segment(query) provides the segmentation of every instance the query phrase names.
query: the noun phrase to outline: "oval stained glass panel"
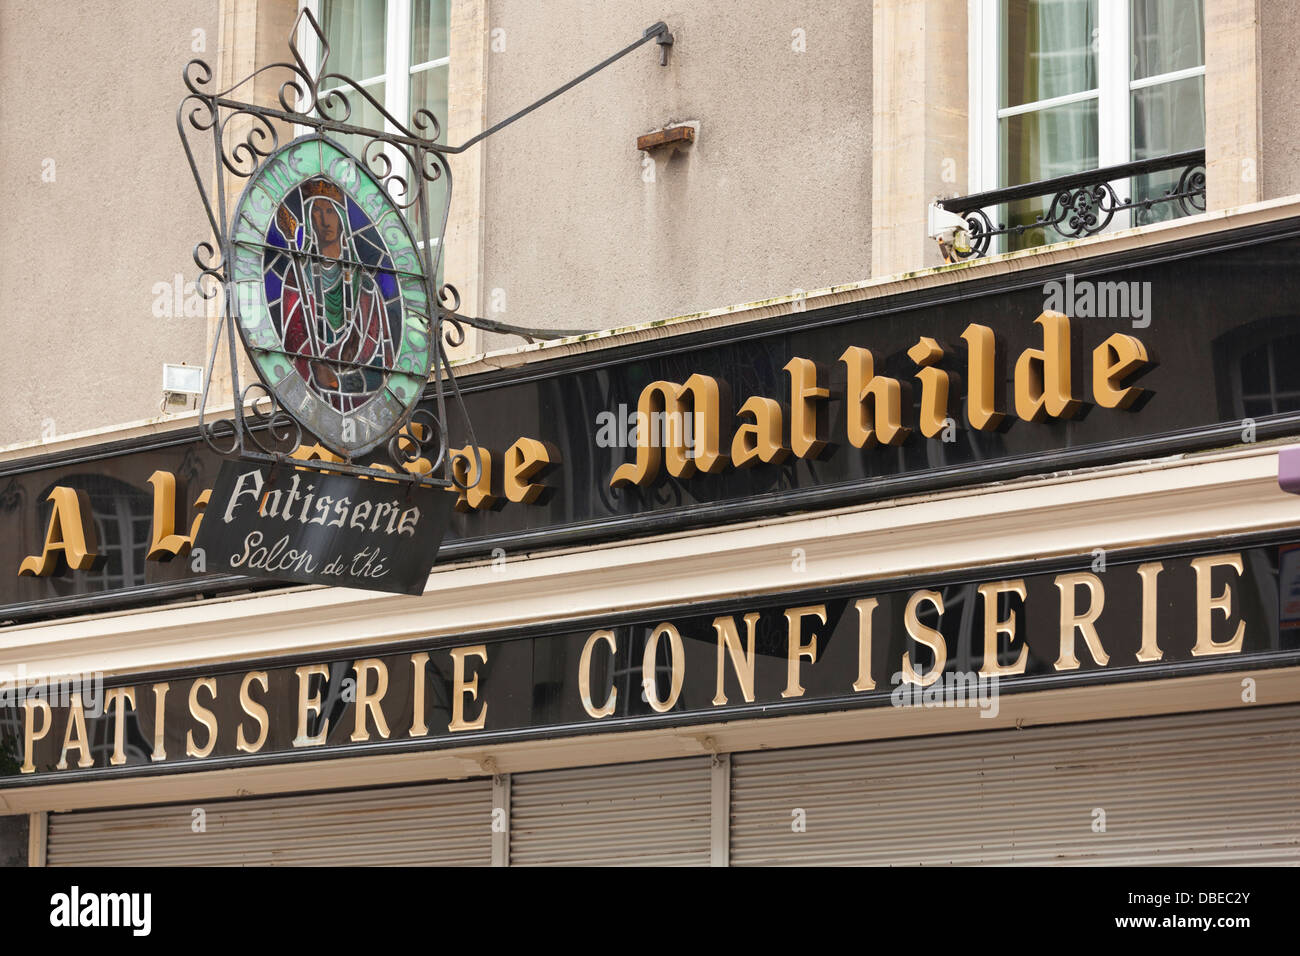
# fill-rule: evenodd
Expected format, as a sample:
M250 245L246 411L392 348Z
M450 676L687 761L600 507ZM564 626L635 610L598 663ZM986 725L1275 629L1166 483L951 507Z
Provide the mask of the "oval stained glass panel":
M347 151L329 140L312 136L296 140L271 155L247 185L236 210L234 228L236 314L241 336L262 381L296 419L330 449L351 457L368 451L394 434L420 396L431 366L430 313L422 260L408 224L372 175Z

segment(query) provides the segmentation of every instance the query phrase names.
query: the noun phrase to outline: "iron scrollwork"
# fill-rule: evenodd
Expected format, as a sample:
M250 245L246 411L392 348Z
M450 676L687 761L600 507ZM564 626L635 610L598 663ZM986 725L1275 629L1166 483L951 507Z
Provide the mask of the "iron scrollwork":
M1099 234L1109 227L1117 213L1128 210L1150 211L1157 206L1170 205L1186 216L1206 210L1205 150L1194 150L1163 157L1093 170L1049 180L962 197L940 200L938 205L964 219L966 226L964 242L944 251L953 259L979 258L987 254L995 237L1006 235L1019 236L1032 229L1051 229L1063 240ZM1137 198L1121 198L1113 183L1141 175L1179 170L1177 183L1160 194ZM987 211L1011 202L1048 196L1052 199L1047 208L1030 223L995 223Z
M253 352L242 319L237 259L255 253L303 262L303 274L314 279L328 268L342 268L343 284L334 276L332 289L344 289L343 314L336 303L333 317L358 313L360 297L369 294L377 329L388 321L359 254L350 246L328 256L298 237L281 250L247 231L238 236L236 197L227 194L227 182L244 182L244 195L281 152L308 142L352 158L394 209L408 237L412 215L418 227L417 268L402 269L394 255L386 261L386 277L414 290L399 300L424 326L414 335L422 361L396 367L391 351L408 347L404 334L388 337L383 360L334 352L324 364L319 353L280 346L282 358L311 366L309 382L334 373L337 403L353 399L338 382L345 375L393 376L414 369L421 372L415 399L390 403L403 411L382 422L382 432L354 453L329 444L332 454L311 461L313 469L464 490L484 472L472 426L446 352L464 341L467 327L519 335L527 339L579 334L576 330L536 330L463 315L455 286L437 282L452 193L449 158L513 122L646 43L658 43L663 63L674 39L663 22L654 24L635 42L563 86L456 147L440 143L442 124L428 109L415 109L409 124L399 119L352 77L328 70L331 48L315 16L304 7L292 27L288 46L293 59L267 64L225 90L217 90L212 68L200 58L189 61L182 72L187 93L177 108L177 129L214 239L196 242L191 255L199 273L197 288L204 299L222 298L218 330L210 351L199 416L200 434L218 455L282 464L306 440L300 408L290 410L255 360L261 380L241 386L236 329ZM305 236L320 193L346 215L351 207L323 172L319 180L280 225L286 235ZM218 356L226 350L234 406L229 416L210 416L208 405ZM294 286L300 316L326 302L316 285ZM259 78L280 79L273 104L253 103L250 89ZM210 188L201 171L197 144L210 139L215 172ZM449 432L452 409L468 434L466 451L454 451ZM310 30L319 48L318 64L310 64L298 42ZM322 235L351 234L353 223L336 218L320 227ZM382 130L361 125L351 119L362 107L381 118ZM363 144L355 156L346 153L336 140L353 136ZM385 451L391 464L357 462ZM441 209L431 209L434 183L440 184ZM281 136L294 129L307 131L282 147Z

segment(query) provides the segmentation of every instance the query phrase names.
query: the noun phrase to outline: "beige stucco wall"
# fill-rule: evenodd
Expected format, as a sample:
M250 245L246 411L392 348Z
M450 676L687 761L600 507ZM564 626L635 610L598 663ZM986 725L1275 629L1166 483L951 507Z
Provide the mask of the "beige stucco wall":
M154 416L160 411L162 362L202 364L206 330L203 318L155 318L153 286L182 273L188 283L197 273L189 254L193 243L206 237L204 220L177 137L174 112L182 94L181 68L191 56L215 57L218 0L125 0L116 4L6 0L0 4L0 170L0 351L0 445ZM190 52L200 29L207 53ZM53 160L53 182L44 181L48 161Z
M871 0L672 0L634 0L606 5L574 0L542 4L529 0L490 0L488 22L492 37L486 66L488 123L498 121L639 37L647 26L665 19L677 39L666 68L658 66L658 48L642 49L476 148L486 149L483 297L488 316L517 324L564 328L607 328L866 278L870 275L871 149ZM635 138L668 124L699 122L696 144L645 167ZM499 336L484 336L488 348L508 343Z
M1263 199L1300 194L1300 101L1300 64L1295 51L1296 41L1300 34L1300 5L1293 0L1259 0L1260 38L1261 55L1262 143L1263 158L1260 173Z
M528 0L456 0L457 22L484 23L486 123L497 121L639 37L646 26L665 18L678 39L665 69L651 44L474 150L457 164L477 163L483 177L467 222L451 231L476 241L447 262L479 275L446 275L469 294L465 310L517 324L556 328L608 328L867 278L870 274L872 0L626 2L600 5L573 0L542 5ZM221 8L229 31L259 30L251 45L260 64L272 53L260 34L261 9L288 5L288 0L177 0L168 4L123 0L107 18L93 4L14 1L0 5L0 101L10 104L0 135L0 166L9 173L0 189L0 310L5 346L0 355L0 446L158 416L162 362L206 363L207 326L202 318L155 318L153 285L196 276L189 249L207 233L176 136L173 113L183 91L179 71L190 55L205 55L217 68ZM699 140L685 151L644 163L635 138L669 123L699 122ZM190 53L195 28L205 30L206 54ZM518 340L484 335L478 348L502 347ZM55 159L56 180L40 181L45 158ZM38 281L55 268L76 279ZM451 120L455 132L476 126Z
M932 160L961 146L954 140L883 170L873 170L872 139L908 120L924 129L929 109L964 127L963 4L953 0L949 18L925 16L937 43L933 62L950 62L953 83L908 75L909 55L878 64L915 115L879 117L873 137L873 17L880 32L880 5L868 0L683 0L594 4L581 0L454 0L455 49L453 143L506 116L632 41L655 20L665 19L678 39L665 69L650 44L455 160L457 191L448 238L447 280L463 290L466 311L520 325L599 330L867 279L903 212L918 218L893 232L923 244L923 204L897 187L911 172L922 200L965 184L937 188ZM0 446L157 416L163 361L205 363L208 328L202 318L156 318L154 284L196 276L189 250L207 231L173 126L182 64L194 54L217 64L219 43L232 44L222 65L238 71L282 55L295 0L124 0L105 18L92 3L0 3L0 165L7 173L0 188ZM1300 7L1288 0L1213 0L1217 14L1253 3L1258 16L1259 192L1264 199L1300 193L1300 147L1296 142L1300 66L1289 48L1300 29ZM677 153L647 156L634 146L638 134L684 121L698 124L698 141ZM913 86L960 102L928 105L905 94ZM481 350L514 345L512 338L484 334L474 344ZM925 265L910 251L882 273ZM872 231L873 196L892 216ZM875 38L874 47L906 51L905 38ZM194 29L205 30L206 53L191 53ZM55 163L54 182L41 180L47 158Z

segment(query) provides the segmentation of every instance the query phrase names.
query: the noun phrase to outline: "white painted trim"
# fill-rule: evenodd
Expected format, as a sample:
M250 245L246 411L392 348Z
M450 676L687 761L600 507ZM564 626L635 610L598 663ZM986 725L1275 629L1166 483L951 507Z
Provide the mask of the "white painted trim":
M1204 65L1200 65L1145 78L1132 80L1129 85L1129 90L1134 91L1162 84L1205 75L1206 70Z
M41 811L32 811L29 816L28 867L45 867L47 863L48 825L49 812Z
M710 867L728 867L730 863L729 847L730 831L731 759L729 754L714 754L711 766L710 834L711 844Z
M1099 97L1099 89L1095 88L1046 99L1035 101L1011 107L1000 108L995 112L998 119L1022 114L1050 109L1056 107Z
M930 268L840 284L800 294L788 294L564 338L511 347L453 360L458 377L649 341L832 306L844 305L1047 266L1075 267L1093 257L1147 247L1300 216L1300 195L1292 195L1071 241ZM197 411L189 410L137 421L0 446L0 462L9 462L36 455L70 451L102 443L159 434L197 424ZM209 418L230 413L229 405L209 409Z
M1300 526L1300 498L1277 487L1277 444L1260 444L1229 451L1122 465L873 503L853 508L580 548L510 556L502 569L485 560L436 567L422 596L390 595L346 589L302 587L262 594L0 628L0 669L15 674L20 663L30 678L92 672L118 674L297 653L329 653L401 640L451 638L486 630L711 600L910 575L928 575L1036 558ZM806 552L806 570L793 572L791 556L796 547Z
M970 37L969 58L971 133L969 182L972 193L1000 187L999 121L1005 118L1095 98L1098 102L1098 167L1107 167L1132 161L1131 91L1205 74L1204 65L1132 81L1131 0L1098 0L1098 88L1005 108L1000 107L997 87L1002 57L999 18L1000 4L992 0L970 0L968 7ZM1132 226L1132 212L1124 209L1114 215L1107 231L1122 231ZM1110 185L1122 199L1130 195L1129 180L1116 180ZM1001 236L996 240L995 251L1006 248Z
M493 776L492 785L492 793L493 827L491 841L491 867L509 867L510 831L510 822L512 802L511 793L511 775L498 773ZM504 827L500 830L495 829L497 809L502 810Z
M450 56L427 61L409 67L409 72L412 76L417 73L442 66L448 66L450 63Z
M1129 162L1132 157L1129 80L1131 75L1131 53L1130 0L1099 0L1098 74L1099 88L1098 117L1098 163L1100 167L1114 166ZM1114 215L1107 229L1120 231L1132 225L1130 210L1121 210ZM1122 200L1131 194L1128 179L1110 181L1111 187Z
M970 88L974 101L970 104L971 126L978 129L978 149L973 145L969 155L972 168L969 180L972 192L979 192L995 189L1000 185L998 171L999 163L997 114L999 105L998 89L1000 72L998 59L999 39L998 35L999 5L995 0L971 0L971 28L973 39L970 56L972 75L976 77Z

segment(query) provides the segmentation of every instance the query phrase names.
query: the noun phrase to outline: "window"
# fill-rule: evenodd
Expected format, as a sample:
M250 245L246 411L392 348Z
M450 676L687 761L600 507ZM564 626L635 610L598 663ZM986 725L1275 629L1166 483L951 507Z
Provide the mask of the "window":
M1204 147L1204 0L973 0L971 32L971 192L1007 187ZM1111 183L1121 199L1157 197L1178 183L1179 169ZM1009 225L1030 224L1051 205L1051 196L1011 203L999 210L998 220ZM1176 203L1163 203L1151 209L1117 213L1111 228L1142 224L1179 215ZM1003 251L1043 244L1060 238L1042 227L1006 237Z
M1214 343L1221 415L1226 421L1261 418L1300 411L1300 366L1292 358L1300 352L1300 336L1295 315L1282 315L1260 320L1226 334Z
M391 115L410 128L412 115L421 108L430 111L440 124L439 142L447 142L450 0L304 0L320 24L330 48L329 72L345 74L358 82ZM446 199L445 179L428 185L432 240L436 243ZM383 115L362 97L354 93L350 97L352 123L380 128ZM307 28L300 42L306 58L319 64L321 54L314 34ZM358 156L364 144L357 136L341 136L341 144ZM399 152L390 156L399 174L405 176L405 164ZM414 205L408 212L413 228L419 230L419 208ZM322 94L332 86L323 84Z

